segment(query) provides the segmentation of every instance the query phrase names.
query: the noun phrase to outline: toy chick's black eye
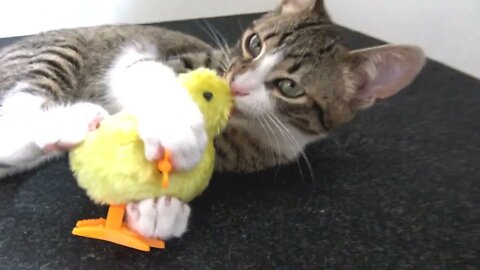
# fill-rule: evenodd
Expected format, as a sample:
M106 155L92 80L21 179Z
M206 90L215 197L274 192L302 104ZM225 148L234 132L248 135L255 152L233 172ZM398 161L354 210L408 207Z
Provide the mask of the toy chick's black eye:
M203 97L204 97L206 101L211 101L213 98L213 94L211 92L207 91L203 93Z

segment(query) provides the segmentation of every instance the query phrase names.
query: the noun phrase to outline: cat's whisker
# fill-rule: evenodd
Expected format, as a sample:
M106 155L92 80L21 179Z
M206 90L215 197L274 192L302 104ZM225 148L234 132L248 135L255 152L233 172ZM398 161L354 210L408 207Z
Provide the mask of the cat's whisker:
M299 174L300 172L300 177L303 182L305 179L303 175L302 166L301 168L300 163L297 158L295 161L297 163L298 169ZM285 138L285 132L279 127L277 123L276 123L270 118L269 120L273 122L274 126L280 131L280 136L284 138ZM287 139L291 140L291 139L287 137Z
M273 128L270 125L268 119L264 116L262 116L267 126L270 130L275 140L275 142L276 148L273 149L279 149L281 148L281 144L279 139ZM281 165L280 157L277 156L276 152L273 153L273 154L275 158L276 162L277 165Z
M300 176L302 181L304 181L304 175L298 158L295 159L299 172ZM270 121L272 121L277 129L280 131L281 135L281 136L285 138L285 131L281 128L280 128L278 124L270 118ZM291 139L287 137L287 140L288 138L291 142Z
M279 118L274 115L270 113L266 115L275 123L277 123L277 128L279 128L279 130L284 130L290 139L298 148L299 152L306 163L308 167L311 178L313 182L315 178L312 165L306 154L303 149L303 147L293 135L287 127L282 122Z
M227 70L229 69L231 65L233 60L232 59L231 54L230 56L230 52L226 52L225 50L222 50L222 52L224 56L222 59L222 62L226 69Z
M218 48L222 54L224 59L230 63L231 61L231 53L229 48L224 38L219 32L214 29L212 25L205 20L203 20L204 24L205 24L206 28L204 26L200 25L200 26L204 32L205 31ZM227 69L228 65L224 63L224 65Z
M267 136L268 142L270 146L270 149L275 149L272 143L273 140L271 139L270 134L265 125L265 122L263 122L267 120L263 117L259 118L256 118L262 127L265 132L265 133ZM278 165L279 163L275 154L273 153L272 152L272 157L274 164L274 165ZM272 132L272 136L275 137L275 134ZM276 139L274 140L278 142L278 140ZM271 129L270 127L270 131L273 131ZM279 146L277 142L277 147Z
M220 59L224 59L230 62L231 62L231 58L230 53L228 48L226 49L215 32L211 29L210 24L205 20L203 20L203 21L205 25L200 24L197 20L197 23L203 31L207 34L210 39L220 51L223 57ZM219 62L224 66L226 71L226 66L227 66L223 60Z
M230 62L232 62L227 58L230 56L227 56L225 51L221 48L219 48L220 52L222 55L221 59L219 59L219 63L221 64L221 69L222 67L223 71L227 71L228 70L230 66Z
M226 62L223 60L219 60L219 61L222 66L220 67L224 70L222 71L225 72L229 69L230 64Z
M220 49L222 47L217 38L210 30L207 26L208 24L208 22L204 19L202 20L203 24L202 24L198 21L196 21L199 26L204 33L207 34L208 38Z
M269 115L279 124L280 124L287 133L292 140L293 141L294 141L299 148L300 152L300 153L306 162L310 172L313 181L314 177L313 168L310 161L307 156L303 149L303 147L298 141L292 134L288 128L282 123L280 119L274 115Z
M272 135L272 138L273 136L274 140L271 140L275 142L275 147L270 148L272 149L279 149L281 146L280 141L277 135L270 125L269 126L268 119L264 116L262 116L263 121ZM272 156L275 162L275 165L281 165L280 157L277 155L276 151L272 151Z
M221 50L221 51L224 56L220 62L221 63L224 70L225 71L226 71L230 68L231 62L231 61L228 56L224 55L226 54L225 52Z
M212 33L216 33L216 36L218 40L219 40L222 45L223 43L223 48L225 49L228 54L227 55L230 59L231 57L231 52L227 42L225 38L216 27L215 27L211 24L206 21L207 27L209 27L211 29Z
M245 32L245 28L242 23L241 20L238 19L237 22L240 29L242 33Z

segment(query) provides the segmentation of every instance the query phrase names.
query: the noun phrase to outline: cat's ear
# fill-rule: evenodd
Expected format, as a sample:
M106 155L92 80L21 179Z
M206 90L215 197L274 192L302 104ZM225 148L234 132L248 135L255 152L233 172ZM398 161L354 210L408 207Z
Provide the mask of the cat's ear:
M326 16L327 14L324 4L324 0L282 0L281 10L283 14L291 13L295 13L307 10L313 11L313 12L324 15Z
M387 45L360 50L350 52L350 71L351 73L348 92L351 94L350 99L351 104L354 109L365 109L374 104L376 100L385 99L395 94L412 82L422 69L425 63L425 57L423 51L419 47L406 45Z

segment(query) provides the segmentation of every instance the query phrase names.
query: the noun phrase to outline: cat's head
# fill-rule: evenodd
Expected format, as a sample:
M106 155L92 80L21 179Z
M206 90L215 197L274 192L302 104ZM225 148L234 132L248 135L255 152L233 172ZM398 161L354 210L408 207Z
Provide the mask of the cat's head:
M350 51L341 43L341 39L325 10L323 0L283 0L281 5L275 10L254 21L247 29L233 55L233 63L226 74L235 94L237 117L257 119L274 115L289 123L291 127L313 136L322 136L335 127L350 120L359 112L371 106L378 100L385 99L395 94L410 83L421 70L426 60L422 50L414 46L399 46L389 45L354 51Z

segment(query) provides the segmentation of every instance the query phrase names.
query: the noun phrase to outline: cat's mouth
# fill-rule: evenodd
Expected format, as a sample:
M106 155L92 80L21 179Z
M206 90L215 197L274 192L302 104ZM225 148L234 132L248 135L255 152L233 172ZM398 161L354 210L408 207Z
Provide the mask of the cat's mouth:
M246 86L248 85L240 84L239 82L235 80L236 75L234 71L230 71L225 74L224 77L226 81L229 85L232 93L235 97L244 97L249 95L251 91L250 87Z
M222 75L230 87L230 89L234 98L234 107L232 111L231 112L231 118L240 118L245 119L250 118L247 113L244 112L245 108L244 107L245 100L243 100L247 95L248 97L248 93L244 93L239 91L238 87L233 83L234 73L233 71L229 70Z

